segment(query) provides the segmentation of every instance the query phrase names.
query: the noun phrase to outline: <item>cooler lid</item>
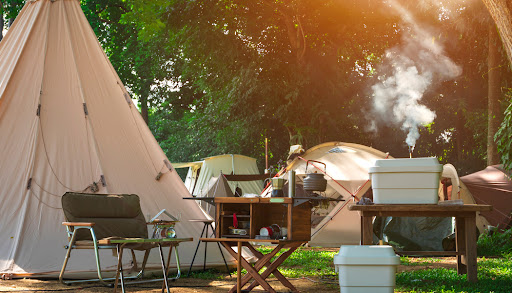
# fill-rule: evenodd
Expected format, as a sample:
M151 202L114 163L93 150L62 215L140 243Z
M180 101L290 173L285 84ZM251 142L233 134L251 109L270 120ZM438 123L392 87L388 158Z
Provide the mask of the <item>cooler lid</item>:
M438 161L436 157L426 157L424 158L411 158L389 159L379 159L375 161L375 165L369 168L369 173L386 172L442 172L443 167Z
M342 245L340 249L339 253L334 256L334 264L337 265L400 265L400 258L395 253L392 247L388 245Z

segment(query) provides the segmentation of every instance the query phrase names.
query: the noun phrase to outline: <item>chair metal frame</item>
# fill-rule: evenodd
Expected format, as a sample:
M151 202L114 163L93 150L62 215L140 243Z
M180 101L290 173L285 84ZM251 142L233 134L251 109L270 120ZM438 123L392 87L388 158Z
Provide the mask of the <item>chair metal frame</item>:
M168 293L169 291L168 281L180 278L181 274L178 246L181 242L194 240L191 238L171 238L155 239L133 238L120 238L104 239L98 240L94 231L94 223L81 222L83 223L63 222L66 227L66 231L68 236L69 244L64 247L67 249L66 255L59 277L59 281L64 284L69 285L77 283L98 281L107 286L112 285L106 281L114 281L114 292L116 292L120 279L122 292L125 292L124 284L135 284L159 281L163 281ZM146 249L141 269L136 275L125 277L122 266L122 255L125 248L131 249L133 262L136 268L137 263L134 250L130 248L124 246L131 244L142 244L149 243L158 246L162 268L163 278L147 280L142 280L125 283L124 279L140 279L144 276L144 272L150 252L153 247ZM64 273L71 255L72 249L94 249L98 279L64 281ZM103 278L99 254L99 249L116 249L118 257L117 269L115 278ZM77 231L81 229L86 229L90 231L92 239L92 245L76 245L76 239ZM176 259L177 272L176 276L172 278L167 278L172 251L172 247L176 247L175 255ZM164 259L162 247L169 245L169 252L167 260L167 265Z

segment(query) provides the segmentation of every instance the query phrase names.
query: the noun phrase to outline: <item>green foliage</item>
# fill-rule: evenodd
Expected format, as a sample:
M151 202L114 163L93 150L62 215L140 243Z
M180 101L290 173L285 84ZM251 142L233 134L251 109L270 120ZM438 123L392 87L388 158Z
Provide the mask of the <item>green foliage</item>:
M307 148L326 141L342 141L366 144L400 158L408 156L403 132L398 125L381 125L375 133L366 131L372 118L370 85L386 74L379 67L386 50L400 44L403 36L413 32L389 6L386 1L334 0L316 2L303 0L287 1L266 0L258 1L226 0L202 1L174 0L81 0L82 8L119 76L133 97L137 99L143 115L150 117L149 126L171 161L188 161L222 153L239 153L257 158L261 165L264 161L264 138L269 138L271 165L285 158L290 144L301 143ZM484 168L486 155L487 35L489 18L482 2L454 1L448 9L421 1L400 1L421 26L435 32L432 42L443 44L447 56L463 68L463 74L454 81L439 81L421 100L438 115L433 123L423 130L413 156L437 156L441 162L454 164L461 175ZM2 1L5 18L13 18L21 6L22 0ZM505 121L501 133L503 154L506 161L510 152L509 122ZM509 87L512 75L504 75L502 84Z
M503 121L500 127L495 136L495 140L497 144L498 150L501 155L501 159L503 166L506 170L512 170L512 87L508 91L508 96L510 100L510 104L506 110Z
M488 233L480 235L478 239L477 246L479 256L504 256L512 254L512 227L504 231L496 231L490 235Z
M144 40L155 38L166 40L165 47L170 51L173 69L168 78L178 84L185 94L179 95L189 107L176 107L174 103L175 95L163 96L170 103L166 107L156 107L151 123L163 124L158 121L162 116L186 120L173 123L187 128L164 131L158 138L167 154L172 157L178 152L181 161L188 156L188 160L228 152L252 156L263 162L262 140L268 136L273 157L271 164L285 157L290 144L301 143L307 148L326 141L344 141L365 144L390 153L396 157L408 156L402 130L396 125L382 125L376 133L365 132L371 117L371 101L368 87L383 73L376 70L385 50L398 44L402 35L411 31L383 3L377 0L370 5L362 4L358 1L325 1L313 4L309 1L242 1L238 0L198 1L153 1L131 0L132 9L123 19L137 24L140 29L138 35ZM454 163L461 175L484 168L486 154L486 81L487 16L481 3L459 3L452 7L450 18L439 16L445 13L438 7L421 5L415 2L400 1L420 23L440 32L434 41L445 45L447 55L463 68L463 75L454 81L439 83L421 100L438 115L435 121L428 129L422 130L414 156L439 156L441 163ZM152 130L162 129L161 125L151 125Z

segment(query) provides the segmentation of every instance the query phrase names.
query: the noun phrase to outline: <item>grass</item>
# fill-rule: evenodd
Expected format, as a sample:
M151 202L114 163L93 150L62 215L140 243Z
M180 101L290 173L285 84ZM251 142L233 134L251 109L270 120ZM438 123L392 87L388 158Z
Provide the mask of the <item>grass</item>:
M465 292L469 293L476 292L484 292L507 293L512 292L512 259L509 255L508 257L487 259L485 257L478 260L478 283L468 283L465 275L458 275L455 269L438 268L432 269L417 270L400 273L396 275L396 288L395 292L407 292L411 293L422 292L433 292L454 293Z
M401 257L401 265L412 268L396 274L396 283L395 292L406 293L474 293L481 292L512 293L512 229L502 233L498 233L491 236L481 235L478 241L478 252L480 257L478 261L478 283L469 283L464 275L458 275L456 269L438 268L432 268L432 264L442 262L444 258L415 258ZM338 287L338 276L334 269L333 258L337 251L331 251L324 249L298 248L278 269L284 276L291 279L296 278L309 278L323 283L330 288ZM192 273L194 278L215 279L225 276L225 272L213 271ZM273 248L264 246L257 249L265 254L270 252Z

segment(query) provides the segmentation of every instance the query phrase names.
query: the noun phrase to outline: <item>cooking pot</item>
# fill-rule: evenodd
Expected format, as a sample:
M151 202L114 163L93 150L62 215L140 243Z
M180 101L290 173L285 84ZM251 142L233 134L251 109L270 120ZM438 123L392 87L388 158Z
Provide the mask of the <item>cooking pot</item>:
M314 162L316 163L323 164L324 166L324 173L326 172L326 164L320 161L308 160L306 164L306 176L303 181L303 186L304 190L309 191L317 191L324 192L326 189L327 185L327 181L324 177L323 173L317 173L316 171L311 173L307 173L308 171L308 166L310 162Z

